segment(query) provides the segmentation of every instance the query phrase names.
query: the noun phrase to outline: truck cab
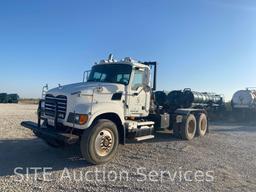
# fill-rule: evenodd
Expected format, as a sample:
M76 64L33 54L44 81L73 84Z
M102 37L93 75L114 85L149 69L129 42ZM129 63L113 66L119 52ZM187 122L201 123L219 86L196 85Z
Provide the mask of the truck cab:
M80 146L83 157L88 161L94 164L104 163L110 160L115 156L119 143L125 144L127 138L139 141L149 139L153 139L157 130L164 129L172 129L175 136L189 140L193 138L197 132L203 136L208 129L207 119L207 115L205 111L201 109L177 109L170 113L161 106L156 106L154 100L154 93L156 86L157 62L140 62L127 57L119 61L115 60L111 54L107 60L102 60L93 66L86 80L82 82L63 86L62 85L44 92L44 98L40 101L38 111L38 126L31 128L36 135L46 141L46 143L57 148L65 144L70 144L80 142Z
M64 125L78 129L84 129L89 128L97 116L111 113L120 119L123 125L127 117L145 117L149 115L150 101L151 97L150 80L150 69L148 65L141 64L130 58L126 58L118 62L112 59L107 60L103 60L93 66L86 82L84 82L57 87L46 92L44 101L40 104L44 107L44 116L50 125L54 127L54 123L55 108L58 107L58 112L57 123L60 123ZM84 121L77 121L81 119Z

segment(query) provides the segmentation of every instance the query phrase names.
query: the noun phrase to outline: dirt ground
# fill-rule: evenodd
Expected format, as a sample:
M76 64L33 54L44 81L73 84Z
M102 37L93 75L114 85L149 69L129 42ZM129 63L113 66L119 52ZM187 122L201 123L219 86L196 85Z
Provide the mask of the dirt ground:
M31 131L20 125L22 121L36 121L36 105L8 104L0 104L0 191L113 191L231 191L256 191L256 125L250 125L212 122L210 128L210 132L207 136L189 141L183 141L175 139L171 134L159 134L155 140L138 143L130 142L124 146L120 145L118 155L111 162L104 165L94 166L87 163L82 159L78 145L70 146L63 149L58 149L52 148L47 145L41 140L35 137Z

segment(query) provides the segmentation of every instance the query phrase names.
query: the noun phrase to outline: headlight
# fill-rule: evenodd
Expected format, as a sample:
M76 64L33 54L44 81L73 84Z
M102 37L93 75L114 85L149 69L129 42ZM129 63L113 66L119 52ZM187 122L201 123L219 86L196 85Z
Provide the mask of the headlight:
M86 123L87 123L88 119L88 115L86 114L85 114L69 113L68 120L67 120L68 122L77 124L82 125Z

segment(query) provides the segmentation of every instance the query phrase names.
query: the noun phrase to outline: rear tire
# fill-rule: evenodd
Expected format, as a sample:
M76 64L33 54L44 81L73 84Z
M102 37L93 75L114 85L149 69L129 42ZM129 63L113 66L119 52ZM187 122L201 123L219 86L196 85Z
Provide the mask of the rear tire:
M208 126L208 122L206 114L202 113L201 113L197 119L197 124L196 135L199 136L205 136L206 132L207 134Z
M196 127L197 127L196 123L196 119L194 115L192 114L190 114L186 120L185 124L186 125L182 126L181 131L181 138L185 140L190 140L194 138L196 131Z
M91 127L84 131L81 138L80 147L82 155L85 159L87 161L93 164L102 164L107 162L111 160L116 154L119 142L119 138L118 131L116 126L112 121L105 119L100 119Z

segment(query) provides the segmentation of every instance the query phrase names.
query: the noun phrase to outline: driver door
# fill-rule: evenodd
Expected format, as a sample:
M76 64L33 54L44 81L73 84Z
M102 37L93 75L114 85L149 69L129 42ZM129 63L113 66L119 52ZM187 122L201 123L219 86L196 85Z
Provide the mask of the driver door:
M128 112L127 116L133 116L138 117L143 116L147 116L149 112L150 104L150 97L151 95L149 87L149 70L146 68L140 68L136 67L133 71L133 74L130 86L129 85L128 104Z

